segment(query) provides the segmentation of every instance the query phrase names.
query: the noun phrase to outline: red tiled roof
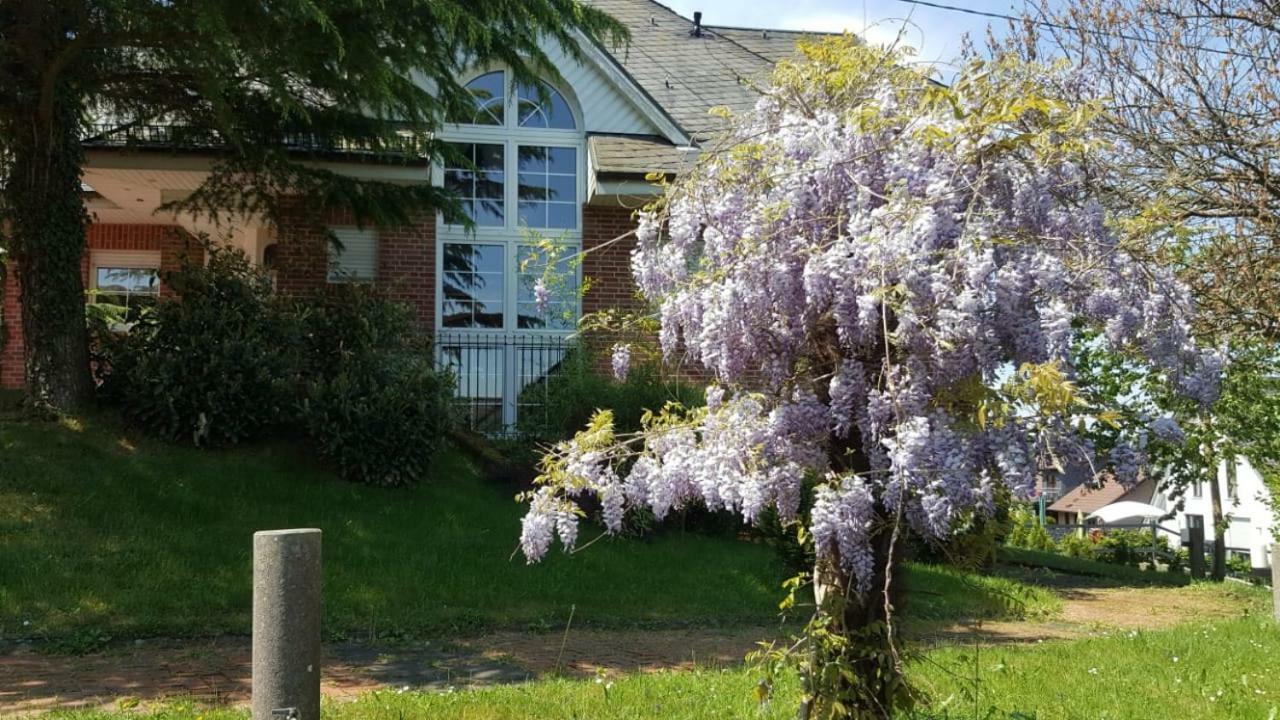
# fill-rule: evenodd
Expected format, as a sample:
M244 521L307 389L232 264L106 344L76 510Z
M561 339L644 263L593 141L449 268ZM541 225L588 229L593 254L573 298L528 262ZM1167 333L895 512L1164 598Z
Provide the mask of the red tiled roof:
M1101 486L1096 487L1091 483L1083 483L1064 495L1046 509L1051 512L1080 513L1087 515L1101 508L1123 499L1141 502L1149 502L1152 496L1153 482L1148 478L1131 487L1126 487L1109 475L1105 475Z

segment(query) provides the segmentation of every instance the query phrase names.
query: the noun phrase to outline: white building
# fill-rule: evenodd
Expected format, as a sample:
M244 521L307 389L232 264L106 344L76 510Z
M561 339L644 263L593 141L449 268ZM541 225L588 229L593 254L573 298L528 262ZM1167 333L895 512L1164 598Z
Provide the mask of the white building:
M1258 472L1246 458L1240 456L1232 478L1225 461L1220 466L1217 480L1223 505L1222 510L1229 523L1225 538L1228 554L1248 556L1255 571L1270 568L1271 545L1275 542L1276 517L1272 509L1270 493ZM1196 525L1204 526L1206 543L1213 540L1211 491L1206 483L1196 483L1184 493L1181 509L1176 511L1173 517L1160 523L1173 543L1188 542L1190 528ZM1151 502L1157 507L1174 508L1178 501L1164 490L1157 492ZM1176 530L1180 536L1176 536L1167 530Z

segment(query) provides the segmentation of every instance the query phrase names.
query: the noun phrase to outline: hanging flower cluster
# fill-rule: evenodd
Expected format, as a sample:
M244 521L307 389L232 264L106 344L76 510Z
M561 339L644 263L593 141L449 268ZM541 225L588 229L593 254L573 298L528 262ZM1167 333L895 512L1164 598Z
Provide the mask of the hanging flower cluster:
M1187 392L1211 403L1219 367L1196 350L1187 330L1188 294L1169 274L1135 262L1112 233L1078 156L1089 148L1080 114L1003 85L993 67L943 89L908 71L884 72L885 58L848 44L839 51L866 55L861 72L832 61L829 47L799 65L784 67L754 111L737 120L733 135L641 218L632 266L639 289L660 313L662 350L700 363L716 376L704 410L658 414L640 435L620 439L603 422L553 451L525 522L524 553L539 559L580 492L601 496L609 529L615 531L626 508L647 506L658 515L690 502L734 510L752 522L769 506L785 519L796 518L806 486L815 494L807 522L819 552L868 587L874 525L897 516L926 538L944 538L962 517L990 510L997 482L1023 497L1034 491L1036 474L1050 456L1092 450L1073 436L1075 399L1020 388L1015 401L998 402L1006 389L1049 368L1069 386L1072 339L1078 328L1089 326L1160 367ZM1141 442L1118 446L1102 461L1127 477L1141 464Z

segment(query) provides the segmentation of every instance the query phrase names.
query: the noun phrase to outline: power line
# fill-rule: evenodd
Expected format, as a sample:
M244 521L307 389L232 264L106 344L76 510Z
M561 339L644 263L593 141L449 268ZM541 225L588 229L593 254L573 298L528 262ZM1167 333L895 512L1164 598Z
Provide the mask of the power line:
M1092 34L1135 42L1162 45L1175 45L1168 42L1119 33L1091 30L1055 22L1027 17L1019 17L1001 13L954 6L926 0L897 0L903 3L936 9L998 19L1002 19L1018 23L1028 22L1038 26L1074 32ZM1267 60L1260 56L1227 49L1212 48L1200 46L1189 46L1177 45L1188 49L1260 61Z

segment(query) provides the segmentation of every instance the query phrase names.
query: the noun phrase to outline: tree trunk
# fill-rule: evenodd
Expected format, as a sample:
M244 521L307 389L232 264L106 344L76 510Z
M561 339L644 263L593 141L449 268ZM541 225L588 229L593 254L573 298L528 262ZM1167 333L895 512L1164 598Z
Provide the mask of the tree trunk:
M861 720L887 720L910 705L910 694L897 648L897 557L902 543L895 541L892 527L884 527L872 539L874 571L870 589L861 597L856 591L855 582L846 571L824 562L815 569L815 597L827 637L820 633L811 637L811 658L802 676L805 695L799 716L810 720L842 718Z
M81 170L83 155L79 135L80 105L71 92L57 92L50 115L34 106L24 130L12 141L13 154L8 186L4 188L11 253L19 283L25 351L25 376L28 398L37 408L58 411L73 411L85 405L92 397L84 307L84 287L80 269L88 220L81 197Z
M1217 460L1216 456L1210 467L1210 482L1211 506L1214 540L1210 578L1215 581L1224 581L1226 574L1226 553L1225 536L1226 526L1224 520L1220 484L1219 484Z

